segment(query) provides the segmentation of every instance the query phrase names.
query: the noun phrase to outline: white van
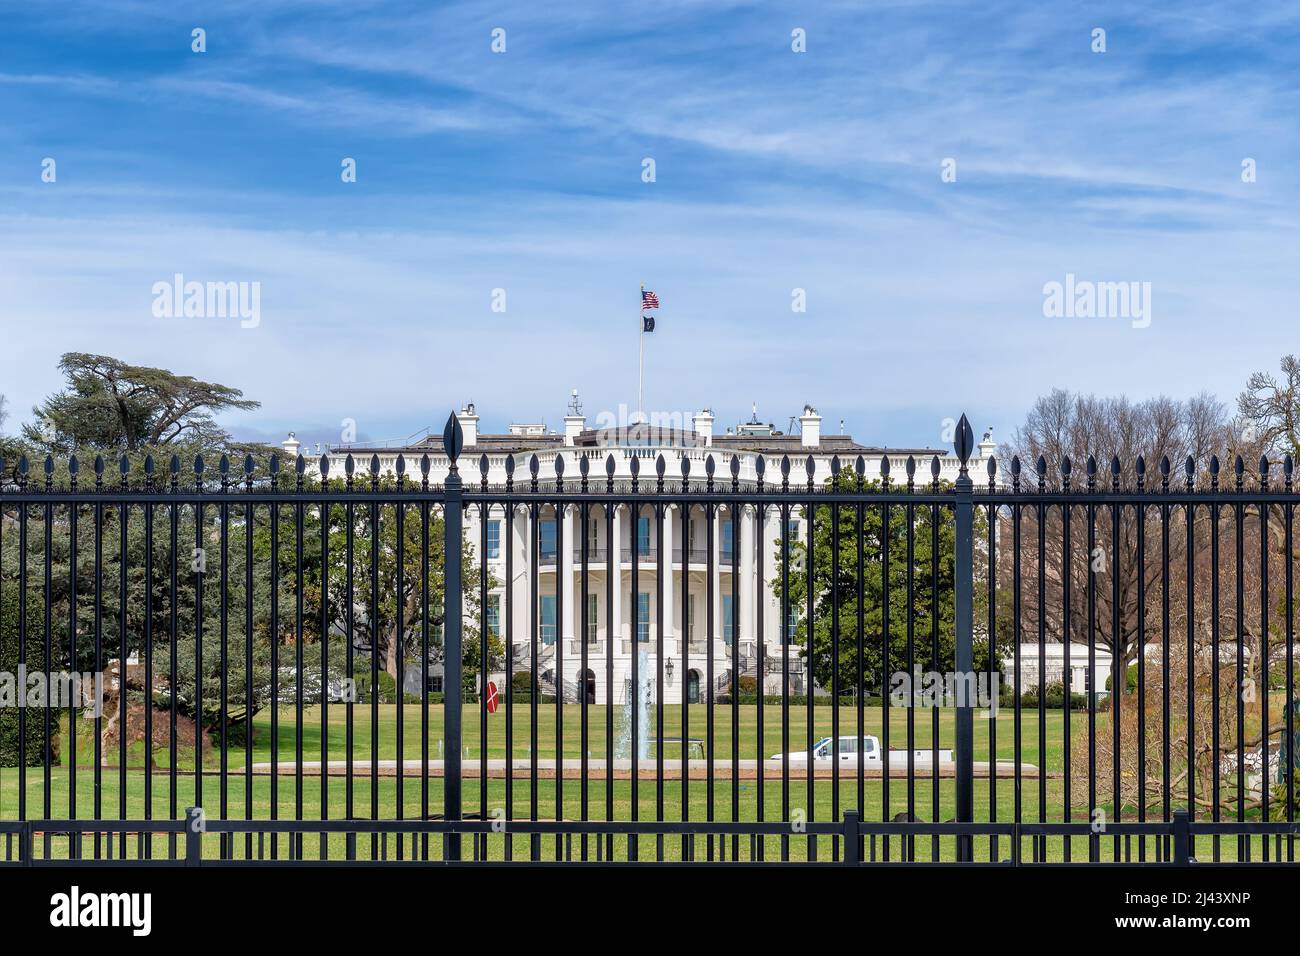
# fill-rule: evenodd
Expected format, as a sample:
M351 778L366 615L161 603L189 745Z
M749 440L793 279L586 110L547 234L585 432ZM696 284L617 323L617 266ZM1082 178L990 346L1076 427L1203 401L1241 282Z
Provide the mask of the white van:
M842 763L856 766L859 738L851 736L840 736L836 747L834 738L825 737L814 744L812 753L814 762L838 760ZM864 765L881 764L881 753L879 741L875 736L868 735L861 738ZM807 751L799 751L788 754L791 762L807 762ZM772 760L782 760L783 754L777 753L768 758Z
M851 736L839 736L837 746L834 738L825 737L815 743L812 751L814 764L828 765L837 759L842 767L857 767L859 738ZM877 737L872 734L861 738L864 767L880 767L886 761L891 769L908 769L908 750L891 749L886 756ZM934 751L929 748L915 748L911 762L916 770L933 768ZM938 761L940 765L953 763L953 753L951 749L946 748L938 750ZM788 756L791 763L807 763L807 751L790 752ZM768 760L780 761L784 756L780 753L775 753Z

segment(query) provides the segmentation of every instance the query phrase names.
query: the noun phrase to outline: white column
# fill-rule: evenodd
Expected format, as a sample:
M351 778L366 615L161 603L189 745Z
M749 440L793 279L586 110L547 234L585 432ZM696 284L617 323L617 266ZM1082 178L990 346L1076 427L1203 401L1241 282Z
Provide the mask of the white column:
M562 550L558 556L557 575L557 593L561 593L564 613L562 622L557 622L560 629L560 639L574 640L574 621L580 619L576 612L581 611L576 606L580 593L575 585L575 564L573 556L576 548L581 548L581 541L574 536L580 531L573 509L565 509L563 524Z
M611 653L616 655L620 650L618 642L623 638L623 578L621 570L621 550L623 538L622 523L624 519L622 507L610 506L614 508L614 518L611 537L607 544L613 556L614 578L612 607L608 609L607 620L607 639L610 643Z
M717 646L715 653L717 657L721 658L725 644L723 630L722 601L723 594L721 569L722 553L722 527L723 521L720 510L715 510L712 522L713 546L710 557L712 562L711 584L713 597L713 633Z
M673 553L674 542L677 537L677 522L681 519L676 507L668 506L663 509L662 519L659 523L659 544L663 558L663 605L665 644L664 648L665 660L676 655L672 651L674 638L681 639L677 619L674 582Z

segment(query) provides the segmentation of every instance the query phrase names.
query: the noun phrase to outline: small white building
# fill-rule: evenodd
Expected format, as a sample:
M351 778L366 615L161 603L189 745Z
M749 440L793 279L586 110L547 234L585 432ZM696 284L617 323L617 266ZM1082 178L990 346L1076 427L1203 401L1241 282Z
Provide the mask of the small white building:
M1048 687L1055 683L1064 685L1068 662L1070 692L1084 695L1094 689L1098 699L1108 695L1108 683L1112 675L1112 656L1108 648L1098 645L1092 649L1094 665L1090 675L1089 664L1089 644L1076 642L1067 646L1061 643L1034 643L1020 644L1020 693L1038 689L1040 670L1043 676L1042 687ZM1003 669L1002 686L1014 689L1016 685L1016 664L1014 654L1008 652L1002 659ZM1040 668L1040 648L1043 660Z

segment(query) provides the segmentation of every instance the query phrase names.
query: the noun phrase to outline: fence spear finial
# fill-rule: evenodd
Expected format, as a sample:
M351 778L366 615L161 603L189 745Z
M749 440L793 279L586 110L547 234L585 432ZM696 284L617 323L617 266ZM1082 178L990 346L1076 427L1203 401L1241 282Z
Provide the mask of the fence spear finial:
M974 447L974 433L967 417L963 412L959 419L954 437L954 449L960 462L960 474L965 476L968 472L967 464Z
M457 460L464 446L464 438L463 431L457 416L454 411L450 415L444 428L443 437L444 448L449 458L449 471L453 474L458 474Z

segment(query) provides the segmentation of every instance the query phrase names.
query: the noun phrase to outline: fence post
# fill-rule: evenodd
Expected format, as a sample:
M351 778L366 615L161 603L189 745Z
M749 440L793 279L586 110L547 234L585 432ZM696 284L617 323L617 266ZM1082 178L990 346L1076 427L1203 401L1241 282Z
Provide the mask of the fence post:
M202 809L197 807L187 807L185 811L185 831L184 835L185 851L184 863L186 867L201 865L201 837L204 827Z
M847 866L858 866L861 862L861 835L859 831L859 824L860 816L858 810L845 810L843 822L845 846L843 864Z
M1173 810L1172 816L1174 845L1173 850L1173 864L1179 866L1187 866L1193 863L1189 813L1184 809Z
M463 488L456 461L463 446L463 433L454 410L446 424L443 435L444 447L449 459L449 472L444 483L444 554L445 558L443 624L444 700L444 821L460 822L462 814L462 791L461 768L463 690L462 685L462 560ZM445 859L457 862L461 857L461 838L459 833L447 833Z
M967 463L974 446L974 433L964 413L957 424L954 446L961 467L955 486L955 547L954 566L955 654L956 686L963 691L959 696L955 717L956 822L973 823L973 714L971 692L974 687L973 644L973 483L968 472ZM957 836L957 859L961 862L973 862L973 837L967 833Z

